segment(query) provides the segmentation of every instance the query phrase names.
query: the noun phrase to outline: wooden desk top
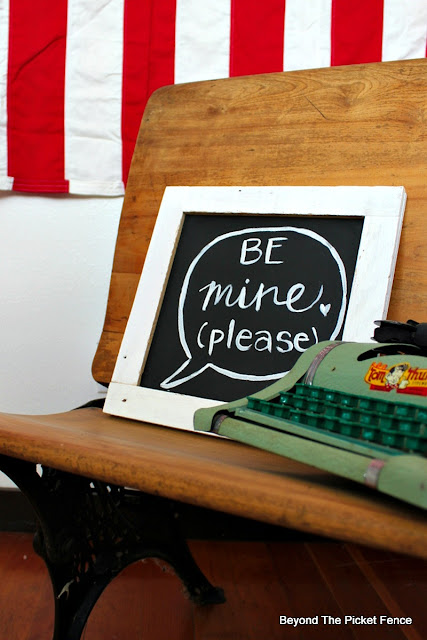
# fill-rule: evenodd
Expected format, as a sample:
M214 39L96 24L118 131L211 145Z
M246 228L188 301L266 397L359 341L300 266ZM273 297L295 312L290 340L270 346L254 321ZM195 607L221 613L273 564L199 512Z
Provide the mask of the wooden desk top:
M46 416L27 416L0 414L0 453L53 467L66 471L189 503L298 530L427 558L427 522L425 511L410 506L352 482L282 457L231 441L202 434L181 431L108 416L94 407Z
M165 186L235 186L296 185L305 186L364 185L404 186L408 196L388 316L391 320L425 322L427 305L427 256L426 245L427 183L426 178L427 152L427 60L423 59L266 74L185 84L162 88L153 94L146 107L128 181L118 235L104 329L93 364L93 375L97 381L106 383L110 380Z

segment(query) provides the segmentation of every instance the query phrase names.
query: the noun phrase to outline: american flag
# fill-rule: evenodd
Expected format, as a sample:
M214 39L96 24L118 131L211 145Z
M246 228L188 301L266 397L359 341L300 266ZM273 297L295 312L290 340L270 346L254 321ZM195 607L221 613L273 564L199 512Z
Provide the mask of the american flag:
M140 121L148 98L155 89L169 84L261 73L426 57L427 0L54 0L0 0L0 189L29 192L119 195L123 193Z

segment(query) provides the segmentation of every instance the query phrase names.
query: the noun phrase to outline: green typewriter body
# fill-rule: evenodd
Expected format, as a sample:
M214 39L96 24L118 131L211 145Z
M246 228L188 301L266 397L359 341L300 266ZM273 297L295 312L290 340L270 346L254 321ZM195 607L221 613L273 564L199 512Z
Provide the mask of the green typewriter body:
M423 508L427 508L427 386L427 358L418 346L390 343L383 344L369 343L322 342L307 350L283 378L254 395L214 408L198 410L195 414L194 425L196 430L213 432L294 459L357 481Z

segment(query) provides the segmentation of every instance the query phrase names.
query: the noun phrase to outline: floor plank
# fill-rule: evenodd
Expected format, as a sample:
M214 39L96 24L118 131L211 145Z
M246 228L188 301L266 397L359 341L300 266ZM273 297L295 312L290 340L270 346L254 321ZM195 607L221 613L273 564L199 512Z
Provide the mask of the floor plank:
M392 617L410 617L414 623L410 625L400 626L408 640L423 640L427 635L427 609L425 605L427 592L427 568L426 563L411 557L349 544L347 548L359 566L385 603Z
M319 625L305 628L305 633L309 633L312 638L325 638L325 630L329 640L350 640L354 638L350 628L332 624L326 624L323 616L328 616L326 623L331 619L342 618L344 613L331 591L321 572L314 561L307 544L296 542L285 545L278 543L269 543L269 549L273 559L277 574L280 575L288 600L288 606L283 602L281 615L293 616L299 618L313 617L318 616Z
M182 640L187 640L193 638L193 614L192 605L185 595L180 581L166 564L151 560L137 562L125 569L107 588L99 600L90 617L85 630L84 640L118 640L125 639Z
M286 595L274 568L271 556L265 544L256 542L214 542L209 544L193 542L191 548L198 564L215 585L221 585L225 591L227 602L217 607L195 609L195 640L213 640L220 638L231 640L257 640L264 638L275 640L283 637L283 630L279 624L279 617ZM298 629L289 628L287 638L301 638Z
M47 570L42 560L35 553L32 548L32 536L27 534L0 533L0 640L9 640L15 639L24 640L43 640L50 637L53 629L53 609L52 594ZM34 624L39 613L44 608L47 592L50 601L44 616L35 629ZM44 627L48 635L39 635L39 628L42 632Z
M364 623L360 616L379 620L379 616L389 614L389 610L383 600L349 553L344 544L337 544L331 545L320 543L309 544L309 549L314 561L343 613L344 625L346 621L345 616L353 616L353 620L348 621L347 624L357 640L378 640L379 630L378 624ZM405 635L398 626L387 627L387 639L392 640L405 640Z
M226 604L206 607L195 606L187 598L179 580L166 564L152 560L138 562L124 570L108 587L95 607L83 634L83 640L258 640L262 638L300 640L369 640L373 638L391 640L421 640L426 637L427 613L425 598L427 591L427 563L406 556L358 546L326 541L224 541L192 540L189 545L198 564L213 584L224 587L227 598ZM33 552L31 534L0 533L0 640L51 640L53 628L53 598L47 571L41 559ZM379 615L413 618L411 625L379 624ZM377 624L345 623L345 615L377 616ZM286 616L288 624L280 624L280 616ZM301 619L296 627L289 618Z

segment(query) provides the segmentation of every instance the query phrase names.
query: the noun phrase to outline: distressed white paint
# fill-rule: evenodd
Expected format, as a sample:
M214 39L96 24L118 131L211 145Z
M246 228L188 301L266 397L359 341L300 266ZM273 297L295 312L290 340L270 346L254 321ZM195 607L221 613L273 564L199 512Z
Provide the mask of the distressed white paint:
M107 413L149 421L173 427L190 428L195 408L209 405L205 398L196 399L166 391L157 391L154 397L152 392L138 386L149 350L164 292L186 211L194 213L240 213L264 215L275 214L346 216L364 216L364 224L342 340L368 342L371 337L373 321L386 317L407 195L403 187L167 187L164 195L130 317L121 347L104 409ZM175 400L179 409L179 419L175 414Z
M193 420L194 412L201 407L214 407L223 403L208 399L203 399L202 405L200 398L177 393L172 395L169 403L166 397L167 392L136 386L112 382L109 386L107 399L105 407L105 412L117 414L116 407L120 407L120 416L134 419L141 415L141 405L144 405L143 420L150 423L180 428L189 431L193 431Z

